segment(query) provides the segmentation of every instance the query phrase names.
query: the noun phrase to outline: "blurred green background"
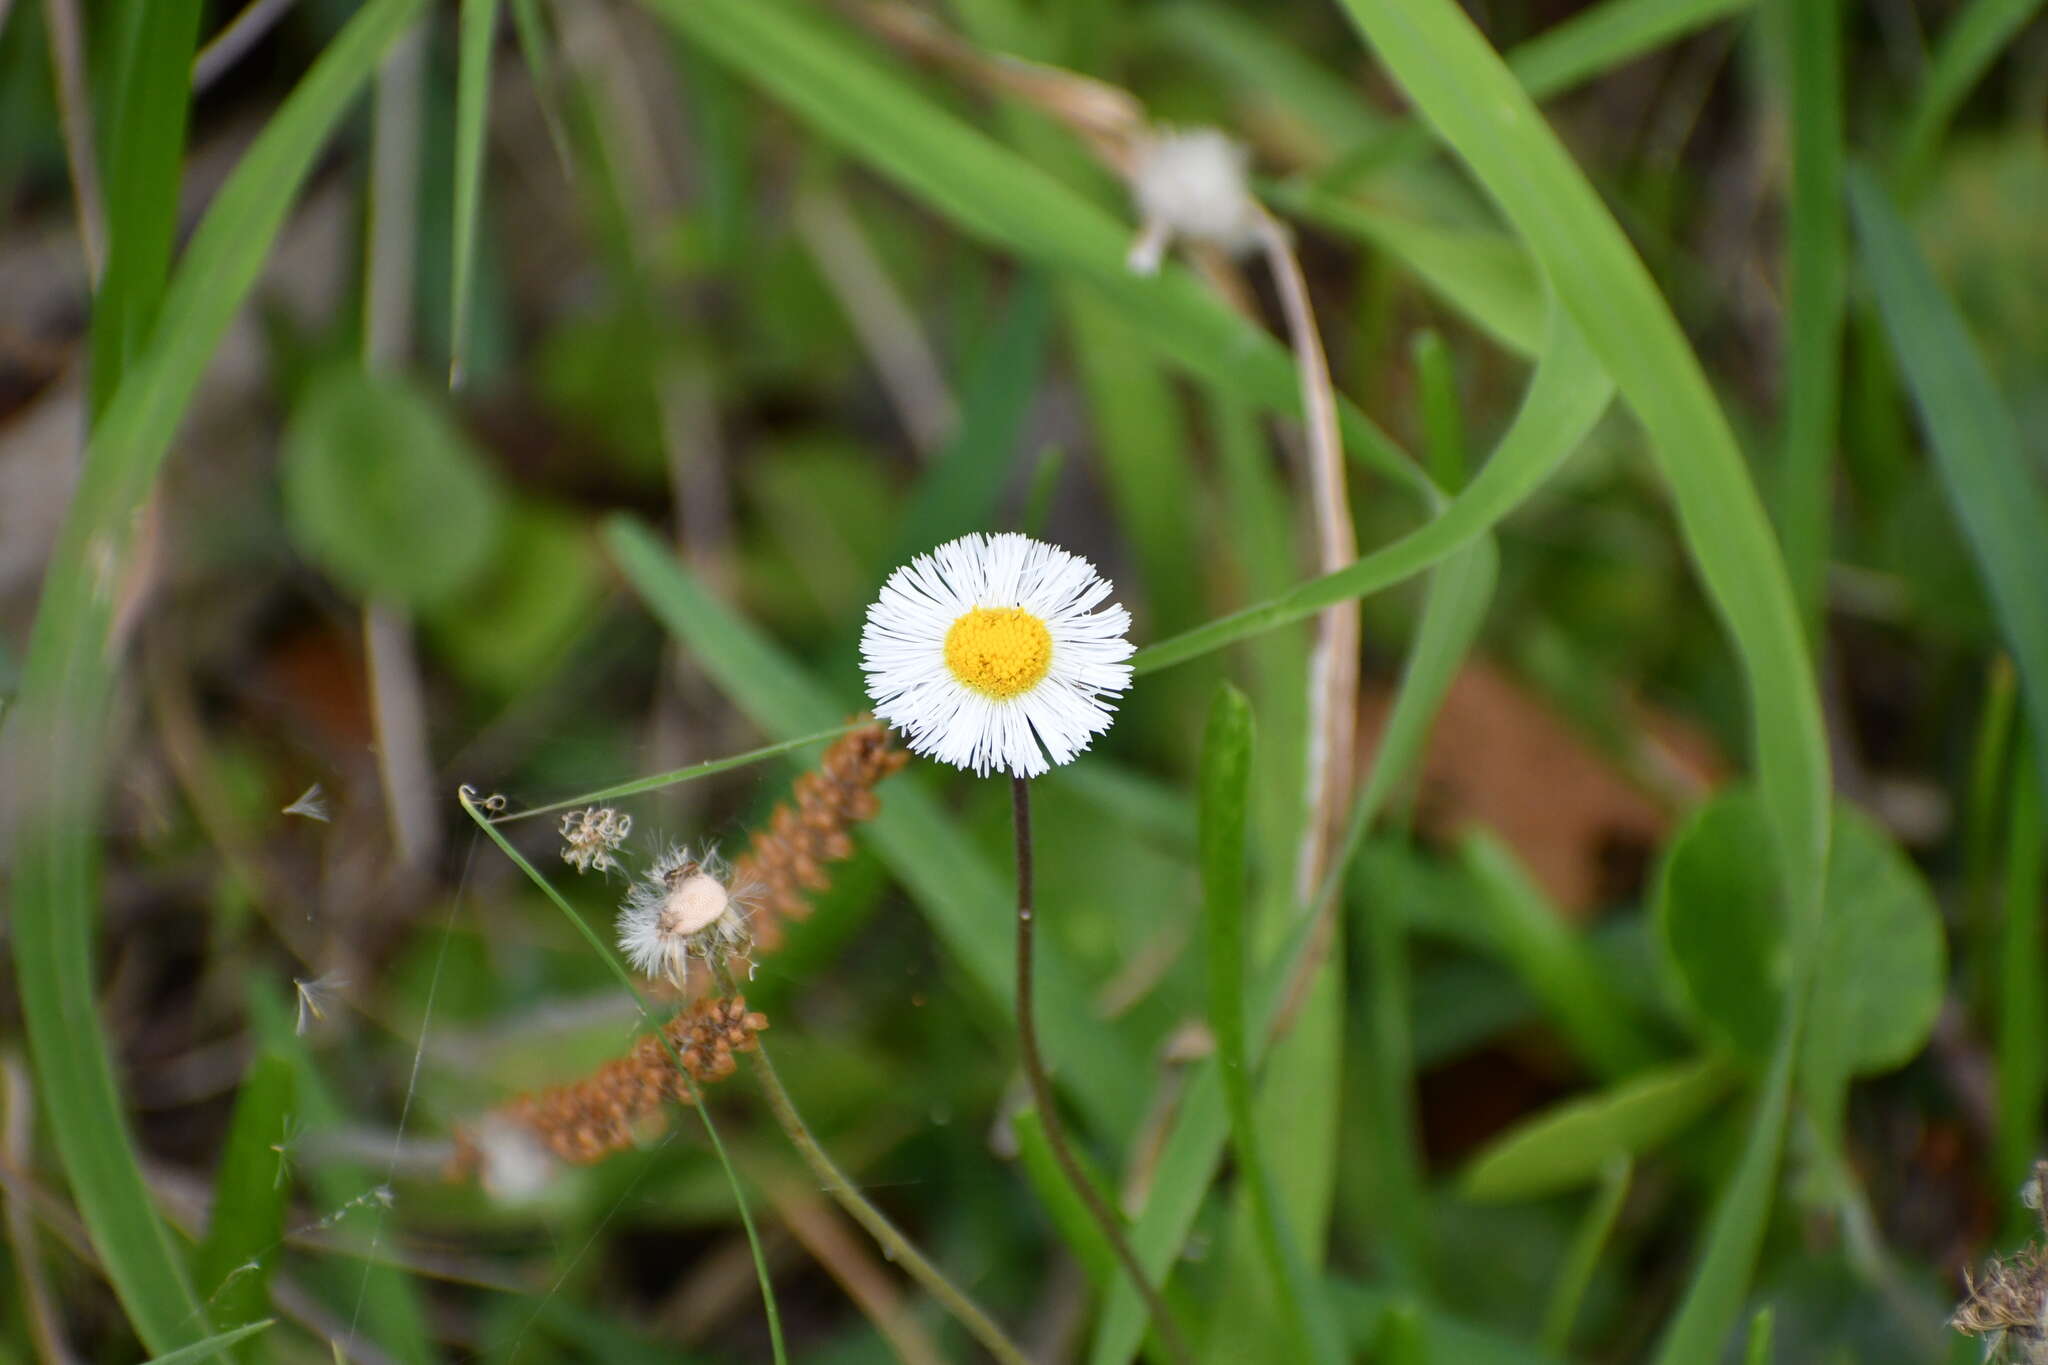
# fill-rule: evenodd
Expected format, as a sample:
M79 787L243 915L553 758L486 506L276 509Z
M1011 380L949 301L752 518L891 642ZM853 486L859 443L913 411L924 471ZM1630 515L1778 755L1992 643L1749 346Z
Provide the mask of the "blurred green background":
M1264 4L1218 0L961 0L924 7L747 0L427 5L414 0L0 0L0 816L7 828L0 1359L135 1361L193 1344L248 1360L759 1361L772 1347L734 1189L691 1116L521 1202L446 1177L451 1134L516 1095L572 1079L631 1046L635 1007L585 941L456 806L458 784L526 808L819 730L859 711L861 613L893 566L967 530L1026 529L1094 560L1159 653L1093 751L1036 784L1046 1043L1073 1131L1170 1275L1169 1298L1203 1360L1360 1360L1896 1362L1980 1358L1947 1324L1967 1267L2026 1244L2048 1078L2042 845L2048 679L2048 28L2026 0L1507 0ZM746 989L792 1094L856 1183L1041 1359L1121 1362L1144 1348L1133 1301L1018 1152L1007 792L921 760L880 789L885 813ZM1130 191L1060 110L1086 90L1036 62L1126 90L1160 126L1219 126L1250 147L1259 196L1292 229L1344 409L1351 515L1367 552L1471 510L1459 534L1311 598L1313 508L1279 297L1260 262L1181 253L1157 281L1129 276ZM1258 1037L1308 911L1296 893L1314 608L1357 597L1363 614L1357 837L1338 864L1329 956L1257 1073L1259 1151L1230 1136L1216 1088L1218 896L1203 878L1205 728L1220 684L1250 696L1248 959L1233 968ZM790 1360L978 1359L968 1338L819 1193L743 1074L707 1093L762 1238ZM742 848L818 747L630 798L636 864L662 838ZM622 887L569 875L542 819L506 832L602 936ZM1294 1267L1272 1263L1250 1192L1270 1181Z

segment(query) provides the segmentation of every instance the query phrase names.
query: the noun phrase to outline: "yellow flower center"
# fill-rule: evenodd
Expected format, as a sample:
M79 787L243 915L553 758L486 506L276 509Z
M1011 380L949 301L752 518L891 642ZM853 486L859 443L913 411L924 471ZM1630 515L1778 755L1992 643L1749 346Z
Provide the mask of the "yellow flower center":
M1029 612L1015 607L996 608L978 607L957 619L949 629L945 641L945 660L952 674L964 684L991 697L1004 701L1032 689L1046 676L1051 662L1052 640L1045 622Z

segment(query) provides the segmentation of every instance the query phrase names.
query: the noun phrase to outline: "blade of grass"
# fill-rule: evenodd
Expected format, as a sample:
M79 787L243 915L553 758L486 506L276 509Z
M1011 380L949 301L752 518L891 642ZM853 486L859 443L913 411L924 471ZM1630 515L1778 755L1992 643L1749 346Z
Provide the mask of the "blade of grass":
M291 1188L285 1178L286 1142L294 1116L294 1076L290 1060L278 1054L259 1053L247 1070L238 1095L216 1181L214 1200L207 1233L194 1262L195 1281L214 1316L226 1322L246 1322L260 1314L268 1301L268 1282L281 1246L284 1212Z
M1280 1302L1283 1326L1292 1345L1292 1358L1332 1362L1344 1358L1333 1328L1316 1309L1317 1297L1298 1246L1290 1245L1255 1119L1246 1034L1247 914L1245 853L1253 735L1251 709L1243 693L1225 683L1212 703L1202 755L1199 820L1209 1019L1238 1168L1245 1183L1257 1244Z
M361 1297L362 1309L358 1341L373 1341L390 1358L412 1365L427 1365L438 1358L428 1336L425 1308L414 1282L399 1268L375 1256L363 1257L369 1273L366 1281L357 1268L340 1260L315 1267L308 1277L316 1274L334 1301L346 1303ZM306 1134L348 1128L354 1117L344 1110L326 1083L307 1041L297 1030L294 1007L260 975L249 978L244 1004L252 1033L263 1051L285 1058L291 1065L296 1106ZM382 1206L384 1173L350 1160L324 1160L308 1164L304 1178L335 1227L361 1210ZM364 1238L353 1247L336 1249L339 1256L347 1256L368 1243Z
M1506 64L1532 99L1541 101L1571 89L1590 78L1653 51L1724 18L1748 11L1754 0L1609 0L1586 8L1507 52Z
M1499 953L1544 1006L1579 1055L1602 1077L1611 1081L1643 1069L1654 1060L1654 1052L1643 1042L1640 1022L1625 998L1611 984L1606 970L1521 865L1512 850L1485 829L1475 829L1460 843L1459 858L1483 893L1474 905Z
M834 739L858 727L860 721L843 724L720 759L712 760L610 786L544 805L493 817L492 824L503 824L561 810L600 803L699 779L791 753L799 749Z
M97 424L148 339L164 294L177 226L192 64L202 5L196 0L155 0L120 7L113 16L119 27L111 79L102 91L101 163L105 170L107 260L94 297L91 345L91 414Z
M1141 675L1183 662L1249 636L1309 617L1334 602L1380 590L1435 565L1477 539L1522 502L1576 449L1604 410L1614 390L1576 327L1553 309L1550 340L1513 421L1478 474L1436 517L1403 537L1366 554L1348 568L1307 581L1281 595L1143 648L1133 657L1133 668Z
M1411 214L1379 206L1345 192L1313 184L1290 182L1273 186L1268 195L1278 207L1332 231L1355 237L1380 249L1411 271L1417 280L1511 351L1536 357L1543 350L1547 308L1542 277L1525 249L1510 236L1489 228L1455 228L1424 221Z
M773 734L812 730L848 709L703 587L654 534L630 519L614 518L605 527L605 540L628 581L723 691L759 726ZM867 826L869 837L900 881L910 890L941 939L987 996L1007 1008L1013 993L1011 945L1005 933L1010 894L982 854L963 838L928 788L912 773L893 778L880 815ZM1107 1134L1129 1134L1139 1121L1147 1069L1120 1035L1100 1027L1074 967L1047 943L1038 946L1039 996L1048 1052L1063 1059L1061 1076L1094 1124Z
M2034 477L2032 462L2011 411L1986 368L1952 301L1945 294L1882 190L1868 172L1857 167L1850 172L1850 196L1863 261L1902 372L1911 391L1948 498L1973 555L2016 664L2042 791L2048 795L2048 727L2048 594L2048 501Z
M2001 966L1996 1020L1998 1075L1994 1180L2000 1189L2017 1189L2039 1155L2042 1138L2041 1109L2048 1096L2048 985L2043 972L2043 894L2048 878L2044 871L2043 799L2021 763L2013 769L2004 875L2003 929L1998 949ZM2009 1208L2007 1233L2020 1233L2035 1216L2014 1205ZM2026 735L2022 749L2040 747L2039 731Z
M1466 482L1466 442L1453 360L1441 334L1431 327L1417 334L1411 352L1419 390L1426 461L1437 484L1454 495Z
M198 1365L202 1362L214 1359L227 1352L232 1346L265 1330L274 1323L274 1319L263 1319L208 1337L203 1340L152 1358L143 1365Z
M1348 870L1373 820L1397 784L1412 770L1448 685L1478 629L1494 586L1497 558L1490 540L1483 540L1444 564L1432 580L1415 646L1411 650L1384 734L1354 809L1345 845L1331 865L1333 879ZM1149 1273L1162 1277L1183 1245L1207 1191L1228 1133L1228 1116L1214 1059L1199 1067L1187 1090L1180 1116L1161 1153L1151 1195L1133 1227L1132 1243ZM1287 945L1260 969L1253 997L1257 1047L1262 1059L1272 1024L1287 1004L1314 928L1314 918L1302 918ZM1144 1327L1143 1306L1136 1292L1120 1285L1105 1307L1088 1359L1095 1365L1119 1365L1132 1357Z
M1841 390L1846 241L1840 185L1843 163L1841 17L1839 0L1774 0L1773 15L1780 27L1791 134L1787 235L1783 455L1777 483L1778 524L1794 595L1810 639L1818 641L1830 539L1831 481Z
M1774 1314L1772 1309L1767 1306L1757 1310L1752 1317L1744 1354L1745 1365L1769 1365L1772 1353Z
M459 51L456 104L453 270L451 294L451 353L448 383L451 389L461 386L466 371L478 219L482 199L493 43L497 28L499 0L462 0L459 23Z
M1632 1166L1628 1158L1623 1157L1609 1163L1577 1229L1545 1311L1540 1339L1544 1352L1561 1357L1567 1353L1571 1331L1602 1252L1610 1238L1629 1188Z
M1997 915L1992 901L1999 881L1996 859L2000 844L2000 823L2010 785L2007 776L2013 742L2016 702L2016 680L2010 658L2000 654L1987 667L1983 702L1972 752L1963 827L1963 910L1958 942L1974 949L1963 956L1963 996L1968 1003L1987 1010L1996 996L1992 980L1996 967L1996 955L1987 950L1996 935Z
M1659 1356L1663 1365L1691 1365L1715 1359L1736 1321L1769 1210L1803 1008L1821 916L1830 820L1831 776L1811 662L1782 560L1731 430L1684 335L1625 235L1499 57L1453 0L1344 0L1345 8L1410 99L1492 196L1542 266L1554 291L1645 428L1676 502L1686 548L1739 655L1750 706L1754 760L1776 840L1774 852L1796 926L1791 972L1795 997L1747 1146L1709 1226L1705 1253Z
M1900 140L1896 171L1900 195L1908 204L1916 200L1935 164L1936 153L1948 124L1965 97L2013 38L2030 22L2042 6L2042 0L1970 0L1943 31L1920 86Z
M564 175L574 181L574 159L556 84L556 75L550 49L550 37L537 0L509 0L516 37L543 120Z
M7 716L21 771L37 784L38 800L27 808L15 834L14 948L27 1030L48 1120L83 1215L125 1310L148 1349L163 1352L204 1333L189 1285L141 1179L97 1011L90 951L96 908L104 724L116 659L108 647L115 595L131 560L137 516L201 374L254 281L312 159L373 71L383 50L420 7L420 0L371 0L333 41L258 136L209 208L162 303L151 338L93 428L81 477L39 601L20 698Z
M821 13L779 0L647 0L648 6L692 41L768 91L857 158L887 176L970 234L1085 285L1104 299L1160 354L1277 412L1299 411L1295 369L1290 354L1273 336L1226 306L1190 272L1172 267L1154 276L1135 276L1125 264L1131 230L1055 177L952 115L870 56L861 40ZM1430 504L1436 492L1416 465L1352 404L1341 410L1347 453Z
M523 857L483 814L469 788L459 792L459 804L477 826L564 916L634 1001L641 1019L650 1026L677 1072L692 1092L692 1108L699 1118L727 1180L744 1229L760 1289L775 1365L787 1365L781 1321L769 1272L746 1194L703 1098L662 1024L614 952L548 881Z

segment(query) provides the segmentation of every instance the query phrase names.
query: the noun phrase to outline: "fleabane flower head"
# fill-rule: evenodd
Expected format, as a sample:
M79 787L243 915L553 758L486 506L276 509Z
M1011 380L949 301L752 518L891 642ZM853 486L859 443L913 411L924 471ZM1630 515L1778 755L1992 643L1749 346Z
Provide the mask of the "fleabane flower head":
M1141 222L1141 232L1128 257L1129 267L1138 274L1155 274L1173 237L1208 243L1234 254L1248 249L1257 239L1262 214L1249 189L1247 148L1216 129L1203 128L1183 130L1160 129L1138 142L1130 183Z
M718 963L750 946L745 887L734 888L730 870L711 850L697 856L685 847L671 845L657 856L644 875L634 881L619 914L617 926L620 947L634 967L646 976L681 985L691 957Z
M1030 778L1071 760L1112 723L1111 700L1131 682L1130 614L1119 604L1101 605L1113 589L1084 558L1019 534L971 535L946 543L892 573L868 611L861 644L863 668L876 715L903 734L914 751L986 776L992 769Z

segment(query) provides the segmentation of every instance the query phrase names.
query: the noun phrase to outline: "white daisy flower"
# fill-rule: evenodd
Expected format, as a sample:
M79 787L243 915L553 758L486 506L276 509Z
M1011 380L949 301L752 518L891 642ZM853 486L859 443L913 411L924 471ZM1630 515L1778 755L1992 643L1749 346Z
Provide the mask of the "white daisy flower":
M634 882L619 913L617 925L620 948L635 968L646 976L682 985L690 957L719 962L749 947L747 889L732 887L730 869L709 849L700 858L681 846L670 846L656 858L644 876Z
M1071 760L1111 724L1111 699L1130 685L1129 613L1120 605L1099 606L1113 589L1084 558L1017 533L957 538L893 573L868 611L860 648L875 714L905 735L913 750L986 776L992 769L1030 778Z

